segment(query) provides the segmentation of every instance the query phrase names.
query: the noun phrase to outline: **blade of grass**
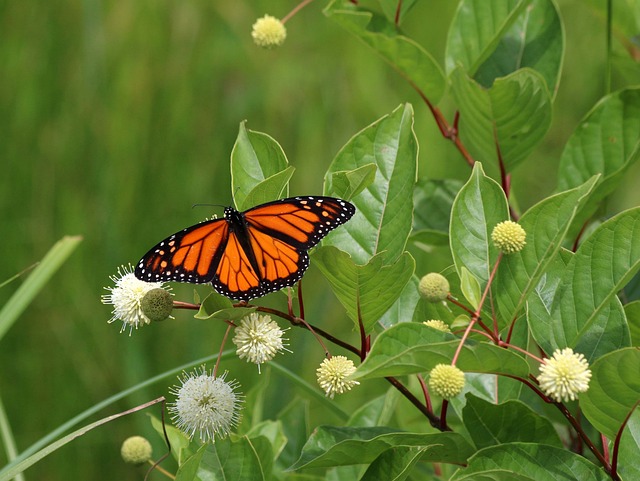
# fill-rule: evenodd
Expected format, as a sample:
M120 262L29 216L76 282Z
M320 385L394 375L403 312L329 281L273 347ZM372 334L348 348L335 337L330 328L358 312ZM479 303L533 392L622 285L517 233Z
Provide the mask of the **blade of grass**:
M15 440L6 413L1 397L0 398L0 433L3 445L4 445L7 458L9 462L13 461L17 455ZM21 473L15 476L15 481L24 481L24 477Z
M0 311L0 340L21 314L40 291L46 283L75 249L82 239L80 236L65 236L52 247L38 265L11 297Z

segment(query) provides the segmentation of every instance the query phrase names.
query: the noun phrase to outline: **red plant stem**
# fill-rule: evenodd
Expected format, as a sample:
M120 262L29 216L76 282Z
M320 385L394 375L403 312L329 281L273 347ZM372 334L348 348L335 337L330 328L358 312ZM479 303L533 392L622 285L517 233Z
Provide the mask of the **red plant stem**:
M227 328L221 343L219 352L213 372L213 376L217 378L218 367L219 369L219 364L221 360L224 347L226 343L227 338L232 326L230 323L227 327ZM228 323L231 321L227 321Z
M299 312L299 317L305 319L304 304L302 290L302 281L301 279L298 283L298 292Z
M179 301L174 300L173 303L173 307L179 309L184 309L199 310L201 305Z
M572 246L572 252L576 252L579 246L579 242L588 224L587 220L582 226L579 232L576 237L576 238Z
M530 357L540 363L544 363L542 359L538 357L524 349L516 345L510 344L508 342L500 341L499 340L498 345L499 347L510 348L520 352L525 355Z
M447 300L452 303L459 307L465 311L472 316L475 315L475 312L465 305L463 304L459 301L449 294L447 296Z
M424 397L425 397L425 404L427 408L430 412L433 412L433 409L428 389L426 384L423 378L419 373L417 377L422 389Z
M444 399L443 400L441 407L440 425L439 428L443 431L447 430L446 427L446 417L449 403L448 400Z
M365 360L368 352L367 343L367 337L366 332L362 320L359 297L357 303L358 322L359 326L361 344L360 351L360 357L362 363Z
M385 377L385 379L395 387L399 391L419 410L429 419L431 426L432 426L443 431L452 431L445 423L443 428L440 419L415 397L407 388L394 377Z
M398 2L396 10L394 22L396 27L400 26L399 25L400 16L402 5L402 0L398 0Z
M630 410L625 418L618 431L615 438L613 452L611 468L612 472L612 478L617 479L618 476L617 471L617 467L619 451L620 444L623 431L627 424L631 416L634 411L640 404L640 400L638 400ZM605 442L603 442L603 446L607 446Z
M313 1L314 0L303 0L302 2L295 7L283 18L282 18L281 22L283 25L300 10Z

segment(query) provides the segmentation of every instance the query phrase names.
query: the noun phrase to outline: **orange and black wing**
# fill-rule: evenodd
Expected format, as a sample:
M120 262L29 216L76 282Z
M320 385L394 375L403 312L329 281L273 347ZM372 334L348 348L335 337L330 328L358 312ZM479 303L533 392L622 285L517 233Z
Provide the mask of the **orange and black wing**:
M215 276L218 265L227 244L229 236L229 227L226 219L213 219L187 228L167 238L154 247L140 260L135 269L136 278L149 282L162 282L171 281L197 283L211 282Z
M215 289L220 293L230 298L246 300L253 299L294 284L302 277L309 264L308 250L315 245L332 230L349 220L355 212L355 206L343 200L329 197L314 196L289 198L260 205L241 214L242 226L231 221L229 237L218 263L216 274L212 282Z

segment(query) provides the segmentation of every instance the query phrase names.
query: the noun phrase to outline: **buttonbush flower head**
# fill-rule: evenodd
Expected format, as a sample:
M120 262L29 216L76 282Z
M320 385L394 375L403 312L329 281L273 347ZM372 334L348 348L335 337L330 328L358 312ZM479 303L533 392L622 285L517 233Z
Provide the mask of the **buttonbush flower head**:
M284 332L278 325L269 315L262 315L254 312L240 320L240 324L235 330L235 335L232 342L237 346L236 354L242 359L246 358L247 362L251 362L257 364L259 369L261 364L272 359L277 353L285 349L283 341L287 340L282 338Z
M271 48L279 46L283 44L286 38L286 29L281 20L269 15L265 15L265 16L256 20L252 27L252 37L256 45L265 48Z
M451 330L449 326L444 322L440 320L427 320L429 321L424 321L423 324L437 330L444 332L451 333Z
M440 396L445 399L450 399L461 393L465 384L464 372L455 366L447 364L437 364L432 370L430 374L429 386L431 390Z
M328 397L333 398L336 393L341 394L359 384L357 381L348 379L356 370L354 363L344 356L331 356L333 357L324 359L317 371L317 377L318 383Z
M176 396L176 402L169 405L169 412L177 427L192 439L197 431L201 442L214 442L216 436L223 438L236 426L239 420L239 413L242 396L234 391L239 386L236 381L227 382L225 379L227 372L216 378L202 366L200 373L197 369L192 373L183 372L179 379L181 384L170 389L170 392Z
M444 301L447 297L450 290L450 286L448 280L443 275L433 272L427 274L421 278L418 289L421 296L431 303Z
M139 465L145 463L151 459L152 455L152 447L150 443L146 438L139 436L133 436L126 439L121 446L121 456L126 463L130 464Z
M572 400L577 399L577 394L588 390L591 376L591 371L588 369L589 365L583 354L574 353L571 348L566 348L562 350L557 349L551 358L545 359L540 366L540 374L538 378L542 391L557 402Z
M150 319L143 308L143 300L148 293L155 289L160 289L165 290L162 282L147 282L137 279L133 273L131 265L119 267L116 275L109 277L115 283L114 287L105 287L110 293L102 296L102 303L108 305L113 305L113 309L112 316L108 322L111 323L120 319L123 323L120 333L128 327L131 335L133 328L137 329L151 323L152 319Z
M497 224L492 231L491 238L496 247L506 254L509 254L521 251L526 243L526 232L518 223L508 220Z

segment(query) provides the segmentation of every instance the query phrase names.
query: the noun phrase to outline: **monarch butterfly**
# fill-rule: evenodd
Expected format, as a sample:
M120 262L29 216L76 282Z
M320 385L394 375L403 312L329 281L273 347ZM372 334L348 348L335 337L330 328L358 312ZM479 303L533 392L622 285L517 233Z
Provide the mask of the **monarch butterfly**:
M229 206L224 211L224 218L208 220L187 228L170 236L151 249L138 263L135 270L136 277L147 282L172 281L198 283L211 283L217 292L232 299L241 300L250 300L294 284L300 279L309 265L308 251L332 230L349 220L355 212L355 207L349 202L331 197L309 196L283 199L259 205L241 213Z

